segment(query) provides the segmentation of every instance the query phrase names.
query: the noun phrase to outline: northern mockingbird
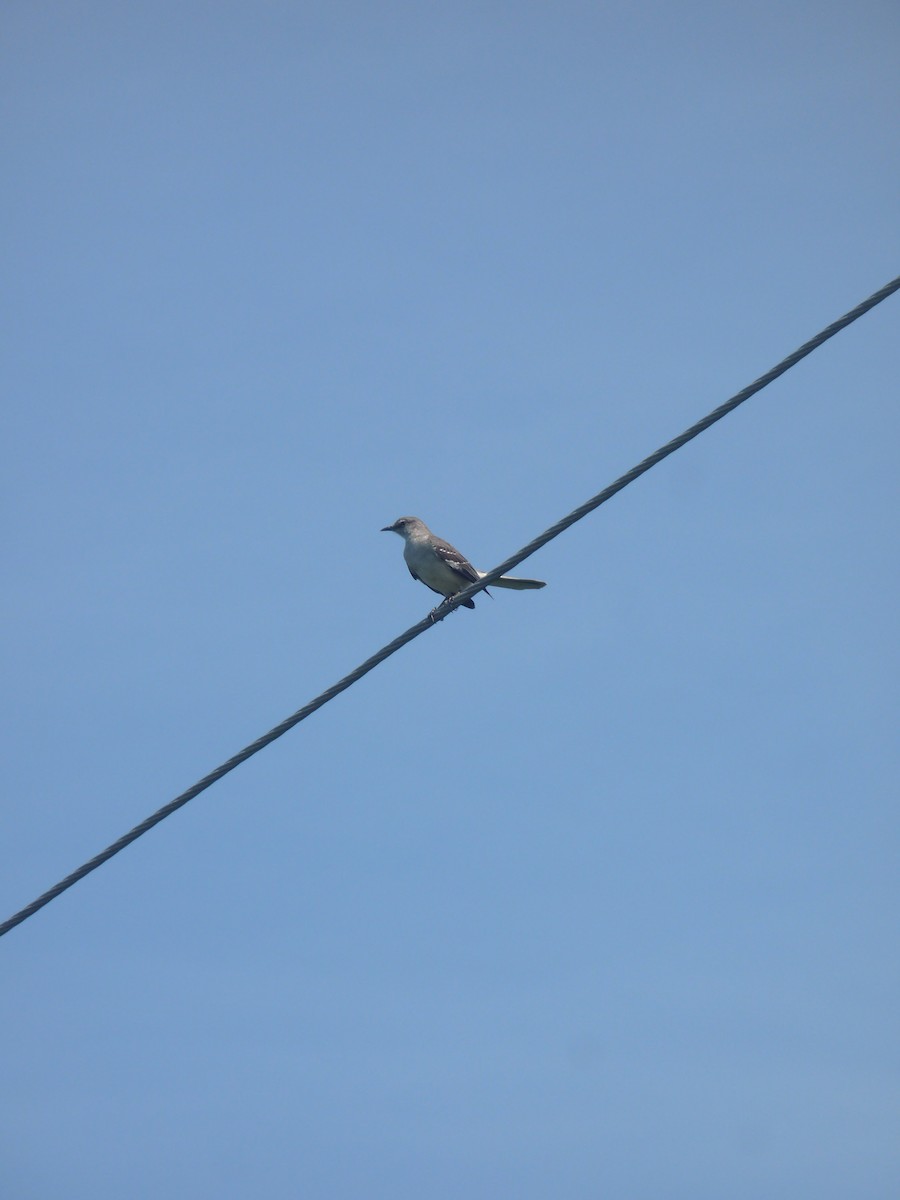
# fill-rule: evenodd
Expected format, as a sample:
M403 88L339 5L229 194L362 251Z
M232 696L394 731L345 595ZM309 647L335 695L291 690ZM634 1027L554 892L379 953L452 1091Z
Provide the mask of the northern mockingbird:
M485 573L478 571L462 554L446 541L435 536L421 520L407 515L381 530L397 533L405 540L404 557L411 576L448 600L469 585L483 578ZM518 590L538 589L546 586L544 581L504 576L493 581L492 585ZM474 601L470 598L462 602L466 608L475 609Z

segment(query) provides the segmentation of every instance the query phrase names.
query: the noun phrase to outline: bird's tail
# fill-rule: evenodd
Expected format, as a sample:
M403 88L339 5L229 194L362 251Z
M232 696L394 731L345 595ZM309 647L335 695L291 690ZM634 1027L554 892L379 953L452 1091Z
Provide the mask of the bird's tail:
M544 581L506 576L494 580L491 585L516 590L527 590L543 588L546 584Z

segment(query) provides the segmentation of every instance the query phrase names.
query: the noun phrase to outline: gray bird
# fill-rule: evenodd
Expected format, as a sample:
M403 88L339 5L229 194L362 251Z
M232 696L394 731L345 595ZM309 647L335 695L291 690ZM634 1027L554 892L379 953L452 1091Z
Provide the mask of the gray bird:
M478 571L462 554L446 541L435 536L421 520L407 515L381 530L398 533L404 540L404 558L411 575L435 592L449 599L469 585L483 578L485 573ZM546 586L544 581L504 576L493 581L492 585L517 590L537 589ZM463 602L466 608L475 609L474 601L470 598Z

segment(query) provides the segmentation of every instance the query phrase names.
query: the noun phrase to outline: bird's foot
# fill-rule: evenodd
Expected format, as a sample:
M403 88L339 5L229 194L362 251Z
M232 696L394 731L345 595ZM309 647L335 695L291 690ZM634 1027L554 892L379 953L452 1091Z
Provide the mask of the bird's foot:
M438 619L443 619L447 612L442 611L447 608L454 596L447 596L436 606L431 610L429 614L432 624L436 623Z

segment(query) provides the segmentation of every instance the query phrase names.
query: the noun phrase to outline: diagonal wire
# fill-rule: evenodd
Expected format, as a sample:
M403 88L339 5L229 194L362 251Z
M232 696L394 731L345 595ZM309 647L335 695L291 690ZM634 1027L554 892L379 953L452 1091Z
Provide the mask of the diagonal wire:
M596 495L575 509L464 591L454 597L454 606L508 572L571 526L593 511L654 466L696 437L783 374L836 334L900 289L900 277L897 277L804 344L756 380L715 409L682 433L661 447Z
M763 375L546 530L513 555L400 635L343 678L154 813L0 925L0 936L4 935L234 769L312 714L455 609L466 599L489 585L652 468L768 385L840 331L900 289L900 277L897 277L804 344Z

